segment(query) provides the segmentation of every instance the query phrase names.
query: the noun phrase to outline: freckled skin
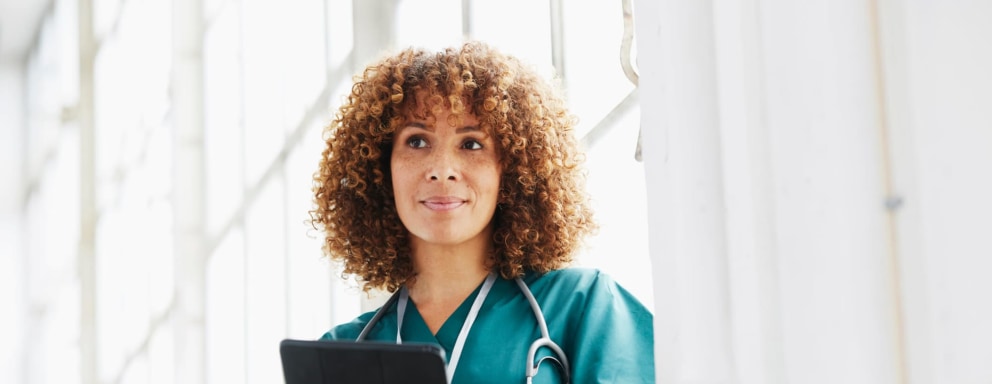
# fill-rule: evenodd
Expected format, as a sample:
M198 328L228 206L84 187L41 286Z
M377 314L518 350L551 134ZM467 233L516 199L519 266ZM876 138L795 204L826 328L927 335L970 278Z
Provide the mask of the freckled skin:
M493 229L492 221L497 203L501 174L495 140L480 128L476 115L462 113L460 125L452 126L448 124L449 111L444 111L430 124L426 121L414 120L396 130L390 162L395 203L399 217L410 233L411 244L415 249L420 244L448 246L490 241Z

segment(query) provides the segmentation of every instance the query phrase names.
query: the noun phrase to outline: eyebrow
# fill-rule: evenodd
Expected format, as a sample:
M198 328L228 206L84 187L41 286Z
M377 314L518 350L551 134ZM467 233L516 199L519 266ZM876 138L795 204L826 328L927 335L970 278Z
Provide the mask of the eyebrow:
M433 127L429 127L425 124L420 122L407 122L400 130L413 127L433 132L434 131ZM477 132L482 131L479 127L472 125L468 125L457 129L454 131L458 134L469 132Z

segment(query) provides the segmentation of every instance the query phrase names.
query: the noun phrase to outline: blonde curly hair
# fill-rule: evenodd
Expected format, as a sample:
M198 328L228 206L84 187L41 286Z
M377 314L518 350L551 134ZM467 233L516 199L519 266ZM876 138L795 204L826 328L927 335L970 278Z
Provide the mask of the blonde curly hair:
M483 130L494 137L503 171L494 224L489 265L506 279L521 276L527 270L543 273L568 266L586 236L596 230L584 188L583 156L574 136L575 117L569 113L558 90L517 59L478 42L468 42L459 47L436 52L410 48L375 62L354 78L354 86L323 135L327 143L314 178L314 209L310 211L312 225L324 233L323 252L333 260L343 262L343 274L356 276L364 283L364 289L378 288L393 292L414 275L407 229L402 225L395 206L390 173L390 158L394 131L410 119L424 114L437 115L443 106L456 116L467 112L476 115Z

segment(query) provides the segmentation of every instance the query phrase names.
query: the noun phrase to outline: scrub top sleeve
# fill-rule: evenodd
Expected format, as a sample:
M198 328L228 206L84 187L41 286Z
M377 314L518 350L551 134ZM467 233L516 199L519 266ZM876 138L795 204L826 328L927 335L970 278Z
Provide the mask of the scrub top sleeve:
M589 289L583 312L574 314L580 318L577 325L576 334L579 339L572 354L571 359L574 383L655 383L653 336L653 315L631 294L604 273L599 272Z
M355 340L362 329L360 325L353 323L347 323L334 327L323 335L319 340Z
M374 315L375 311L365 313L349 322L335 326L323 335L319 340L355 340ZM382 320L376 325L375 329L379 329L382 325ZM375 338L371 335L369 335L369 340L374 340Z

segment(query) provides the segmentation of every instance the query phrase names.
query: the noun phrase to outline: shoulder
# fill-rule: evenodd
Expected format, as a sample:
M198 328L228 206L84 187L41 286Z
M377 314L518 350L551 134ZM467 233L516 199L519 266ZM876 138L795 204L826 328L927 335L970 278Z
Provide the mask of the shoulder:
M324 334L320 339L323 340L355 340L374 315L376 311L372 311L363 314L349 322L338 325L334 327Z
M580 291L604 289L608 290L618 284L607 274L598 269L588 268L571 267L552 271L541 275L535 274L529 274L525 277L525 281L531 286L536 288L551 287L567 287L576 291Z
M573 267L553 271L543 274L529 274L523 278L540 302L542 299L555 301L560 304L564 304L572 310L583 309L591 302L610 302L627 306L636 311L644 311L644 306L630 292L625 289L606 273L598 269Z

